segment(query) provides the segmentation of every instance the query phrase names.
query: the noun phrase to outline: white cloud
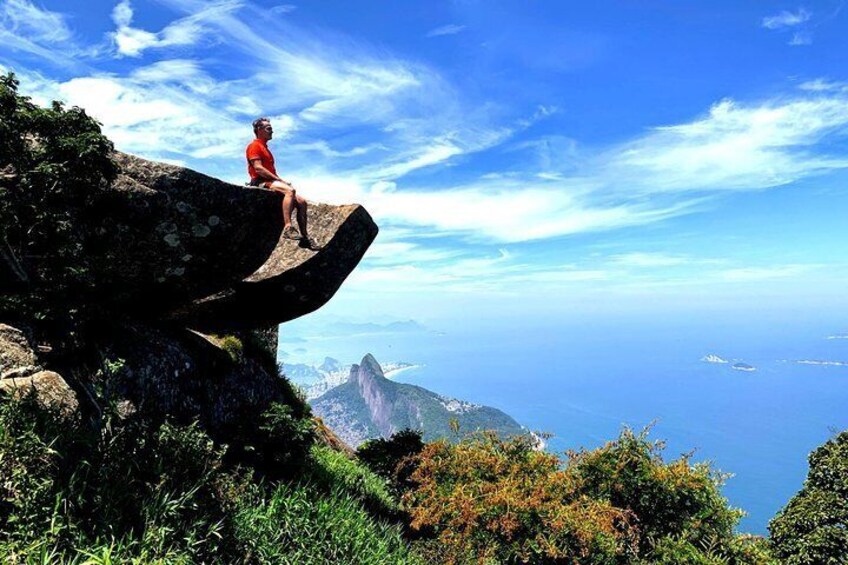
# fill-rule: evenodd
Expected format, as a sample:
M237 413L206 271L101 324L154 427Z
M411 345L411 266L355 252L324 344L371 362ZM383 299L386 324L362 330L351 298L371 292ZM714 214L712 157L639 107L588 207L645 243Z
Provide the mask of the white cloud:
M811 175L848 167L848 159L841 155L830 156L814 150L815 146L829 135L844 135L844 129L848 122L848 98L840 96L775 101L757 105L741 105L730 100L725 100L713 106L705 118L685 124L657 128L651 133L608 154L607 174L631 191L637 187L642 194L667 192L749 190L781 186ZM633 179L625 185L621 179Z
M0 28L9 33L22 36L36 43L60 43L71 39L72 34L66 22L66 18L63 14L40 8L27 0L5 0L0 6Z
M812 14L802 7L797 10L797 12L783 11L776 15L764 17L761 24L763 28L772 29L780 29L797 26L810 20Z
M448 24L433 29L426 33L426 37L433 37L449 35L453 35L461 32L466 29L466 25Z
M271 13L281 15L290 13L296 10L298 6L291 4L280 4L282 5L277 5L270 8L269 10Z
M797 46L808 45L812 44L812 34L808 32L794 32L788 44L791 46Z
M174 21L160 31L155 33L132 27L133 11L130 0L122 0L115 7L112 13L112 18L117 27L116 31L110 34L116 48L118 56L139 57L145 51L149 49L158 49L176 46L186 46L195 44L204 36L205 30L204 21L239 7L241 3L234 1L221 1L212 3L190 16Z
M181 86L202 95L208 94L214 90L216 81L203 70L197 61L185 59L171 59L169 60L162 60L147 66L137 68L130 73L129 77L141 83L160 84L171 84Z
M29 0L3 0L0 4L0 45L7 49L35 54L54 64L69 67L78 66L78 62L72 57L80 52L74 43L73 34L67 23L67 17L63 14L38 7Z
M171 84L160 75L170 67L158 63L150 68L141 68L127 77L104 75L76 78L62 82L50 81L39 75L25 72L20 73L22 88L42 105L54 99L85 108L90 114L103 123L104 132L115 142L117 148L151 158L158 158L168 154L170 159L182 159L197 155L233 158L240 154L251 135L249 125L220 114L214 103L195 94L190 87L180 84ZM203 74L198 72L192 81L203 80ZM209 98L216 99L213 91Z
M814 92L837 92L839 91L848 92L848 84L843 82L830 81L822 78L818 78L813 80L803 82L799 85L799 89Z

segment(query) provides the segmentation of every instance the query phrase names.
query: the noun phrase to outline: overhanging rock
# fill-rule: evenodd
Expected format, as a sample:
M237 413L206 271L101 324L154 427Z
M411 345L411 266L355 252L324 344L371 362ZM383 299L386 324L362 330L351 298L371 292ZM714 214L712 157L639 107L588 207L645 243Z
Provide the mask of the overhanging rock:
M293 319L318 309L331 298L358 263L377 234L378 228L366 210L358 205L337 206L322 204L309 204L309 233L323 248L317 252L300 247L297 242L281 238L264 264L244 280L223 291L194 302L189 306L175 310L170 317L174 321L201 332L225 332L268 327Z
M226 288L252 274L266 261L276 245L283 227L280 196L264 190L241 187L180 167L146 160L117 152L113 157L121 170L112 187L99 197L91 230L94 242L89 257L95 277L100 299L121 309L136 309L144 318L152 318L192 300Z

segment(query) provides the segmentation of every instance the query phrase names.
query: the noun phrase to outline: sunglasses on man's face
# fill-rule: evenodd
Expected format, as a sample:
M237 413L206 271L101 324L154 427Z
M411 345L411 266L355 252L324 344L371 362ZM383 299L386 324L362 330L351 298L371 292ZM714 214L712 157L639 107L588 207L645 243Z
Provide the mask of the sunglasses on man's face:
M263 129L269 132L273 132L273 130L272 126L265 126Z

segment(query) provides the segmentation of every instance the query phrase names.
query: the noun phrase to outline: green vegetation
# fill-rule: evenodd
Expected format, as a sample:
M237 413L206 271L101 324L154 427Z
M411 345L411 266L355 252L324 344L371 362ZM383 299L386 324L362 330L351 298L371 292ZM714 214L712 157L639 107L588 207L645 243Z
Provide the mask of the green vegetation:
M72 345L77 328L95 313L81 305L91 304L95 285L86 258L98 242L89 238L86 222L98 220L98 197L116 175L116 167L111 159L112 143L101 133L99 124L79 108L66 109L55 101L50 108L40 108L16 93L18 84L13 74L0 76L0 224L5 229L0 237L0 316L7 324L22 319L36 323L34 329L49 336L55 344Z
M412 488L411 475L415 468L413 458L419 454L424 449L425 445L422 439L422 432L415 430L405 429L394 434L388 439L379 438L366 441L357 451L357 457L374 472L389 482L397 495L401 495Z
M56 413L28 398L0 403L0 553L8 563L518 563L751 565L845 563L846 481L848 462L848 431L839 435L810 455L810 473L803 489L770 524L771 540L734 532L742 511L729 507L719 490L723 477L705 464L692 464L687 457L665 462L661 444L629 430L599 449L569 453L565 459L535 450L529 437L500 438L491 432L468 437L455 444L444 441L422 444L418 432L406 430L387 440L375 440L361 447L359 459L315 441L309 415L294 416L296 408L277 404L264 415L253 442L238 448L216 444L196 425L156 424L109 409L98 423Z
M809 457L809 472L802 489L771 522L769 527L775 555L784 563L792 565L811 565L815 564L838 565L848 564L848 431L844 431L811 453Z
M215 445L198 426L179 426L168 423L153 428L141 421L106 414L101 427L64 418L39 406L32 397L18 402L5 401L0 407L0 550L6 562L129 563L319 563L332 561L366 563L407 563L411 561L398 524L391 524L376 516L390 514L396 507L383 482L364 467L324 447L311 445L296 463L288 460L280 479L268 481L250 467L225 463L226 447ZM267 433L282 445L287 441L301 442L302 420L292 427L286 410L276 407L263 420Z
M765 542L735 535L734 528L743 513L728 506L719 489L722 477L703 464L693 465L685 457L669 463L662 461L661 446L626 429L618 439L599 449L571 454L565 463L552 454L535 451L528 437L517 437L505 440L486 433L453 445L445 441L431 443L420 453L411 480L416 485L403 496L411 518L411 526L429 539L419 543L422 553L435 563L467 563L480 556L485 563L682 563L727 564L768 563Z

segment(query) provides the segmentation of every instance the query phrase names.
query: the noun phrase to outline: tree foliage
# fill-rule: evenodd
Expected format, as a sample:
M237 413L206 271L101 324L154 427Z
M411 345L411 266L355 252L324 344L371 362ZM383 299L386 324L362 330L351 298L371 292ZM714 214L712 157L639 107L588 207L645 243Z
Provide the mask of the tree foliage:
M666 464L661 457L662 444L648 442L645 433L637 435L626 429L618 439L596 450L571 453L564 462L552 454L536 451L528 438L501 439L488 434L453 445L446 442L429 443L417 458L417 466L410 479L417 486L403 497L414 527L432 540L421 544L429 557L451 563L480 562L515 563L678 563L733 564L769 562L761 540L739 537L733 532L742 512L729 507L719 490L723 477L703 464L692 465L686 456Z
M396 494L400 495L407 491L412 485L410 479L414 468L412 458L420 453L425 447L422 437L423 433L417 430L405 429L393 434L389 439L377 438L366 441L357 451L357 457L374 472L389 482Z
M12 73L0 77L0 227L0 314L6 320L24 319L59 337L65 337L86 314L80 310L86 296L90 296L94 287L87 261L87 251L93 243L84 226L96 212L95 199L116 176L116 167L110 157L114 146L101 132L99 124L78 107L67 109L56 101L48 108L41 108L17 93L18 82Z
M844 431L809 454L809 474L802 488L777 515L770 523L769 528L775 555L788 565L848 565L848 431Z

